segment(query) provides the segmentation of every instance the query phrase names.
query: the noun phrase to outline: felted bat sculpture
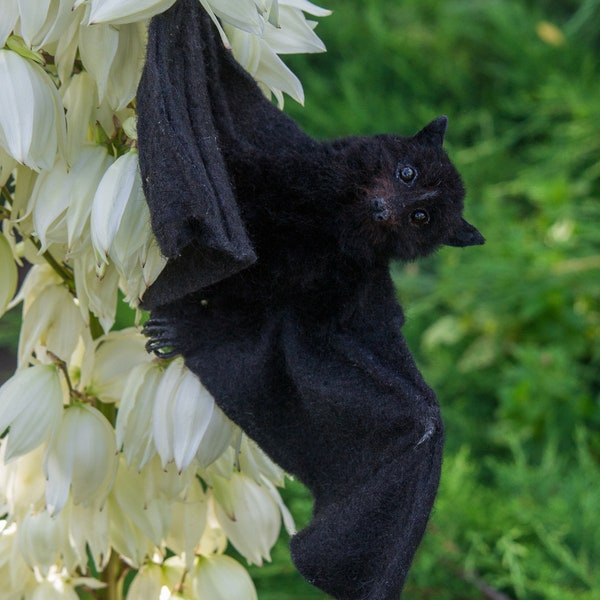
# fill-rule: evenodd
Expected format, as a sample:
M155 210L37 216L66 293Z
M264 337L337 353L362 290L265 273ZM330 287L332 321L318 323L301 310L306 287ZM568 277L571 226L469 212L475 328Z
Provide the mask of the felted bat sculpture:
M307 580L339 600L397 600L426 525L438 487L444 433L436 398L419 373L400 330L404 319L389 276L389 259L412 260L429 254L441 245L464 246L484 243L481 234L461 217L465 189L442 147L447 120L440 116L411 138L387 134L316 142L271 103L226 49L198 0L179 0L170 10L154 18L150 26L147 58L137 96L140 167L154 232L169 264L142 299L152 315L145 327L149 349L165 357L179 352L211 393L220 407L282 467L299 478L315 496L313 521L291 540L292 559Z

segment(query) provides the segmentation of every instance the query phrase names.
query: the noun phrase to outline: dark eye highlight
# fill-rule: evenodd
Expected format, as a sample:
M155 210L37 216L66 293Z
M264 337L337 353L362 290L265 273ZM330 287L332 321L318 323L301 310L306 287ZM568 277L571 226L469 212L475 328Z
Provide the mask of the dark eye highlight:
M409 183L413 182L417 175L416 169L409 165L398 165L396 172L396 177L400 179L405 183Z
M430 222L430 217L428 212L422 209L418 209L413 211L410 215L410 220L413 225L420 226L424 225Z

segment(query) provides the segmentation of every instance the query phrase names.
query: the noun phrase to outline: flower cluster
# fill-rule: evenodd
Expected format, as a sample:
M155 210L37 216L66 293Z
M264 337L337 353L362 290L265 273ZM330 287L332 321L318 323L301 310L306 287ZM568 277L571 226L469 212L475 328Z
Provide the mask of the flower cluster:
M266 560L283 524L292 533L294 524L276 489L284 484L284 473L222 413L210 394L179 358L169 361L152 358L144 349L139 301L166 264L150 228L148 211L141 188L136 145L135 94L144 58L148 18L169 8L176 0L5 0L0 16L0 313L22 303L17 371L0 389L0 600L74 598L84 588L88 597L122 595L130 600L179 598L241 600L257 598L253 583L243 566L224 553L229 543L252 565ZM306 0L199 0L216 24L222 39L263 88L281 104L284 92L302 103L302 87L278 56L285 53L323 51L323 46L306 15L323 16L329 13ZM28 272L18 292L18 266Z

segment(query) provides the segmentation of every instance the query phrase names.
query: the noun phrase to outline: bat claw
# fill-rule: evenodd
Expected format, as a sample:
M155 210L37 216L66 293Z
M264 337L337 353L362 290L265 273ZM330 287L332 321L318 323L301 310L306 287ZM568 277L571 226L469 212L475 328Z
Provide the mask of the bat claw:
M172 324L169 320L156 318L148 320L145 324L142 330L143 334L150 338L147 342L145 346L146 351L150 353L154 353L157 357L165 359L173 357L181 353L176 348L176 342L174 333L172 329Z

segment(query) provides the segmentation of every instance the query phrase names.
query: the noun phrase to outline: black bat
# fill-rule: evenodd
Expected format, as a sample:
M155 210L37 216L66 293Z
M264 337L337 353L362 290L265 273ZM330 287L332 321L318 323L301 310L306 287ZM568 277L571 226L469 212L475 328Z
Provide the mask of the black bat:
M315 497L312 523L291 539L292 558L305 579L340 600L391 600L399 597L408 570L426 527L438 486L444 433L435 395L422 379L400 331L404 320L389 274L389 259L411 260L429 254L442 245L465 246L484 243L481 234L462 217L464 187L442 147L448 119L440 116L412 137L381 135L318 141L308 136L266 98L251 77L236 63L197 0L179 0L169 11L154 18L150 26L147 58L137 96L140 167L154 232L169 264L142 299L152 315L145 327L149 349L166 358L178 352L211 393L220 407L282 467L305 483Z

